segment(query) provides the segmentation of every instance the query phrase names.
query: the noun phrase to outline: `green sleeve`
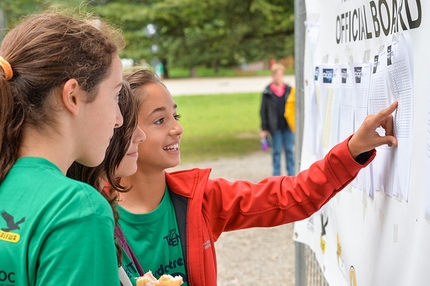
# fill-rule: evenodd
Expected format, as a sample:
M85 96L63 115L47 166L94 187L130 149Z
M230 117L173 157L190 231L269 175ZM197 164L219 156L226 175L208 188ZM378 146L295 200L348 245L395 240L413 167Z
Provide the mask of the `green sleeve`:
M114 231L112 218L94 214L95 215L85 217L54 228L50 232L40 251L39 258L39 266L37 270L37 285L78 285L82 286L86 285L90 286L99 285L119 285L119 280L115 246L113 235Z

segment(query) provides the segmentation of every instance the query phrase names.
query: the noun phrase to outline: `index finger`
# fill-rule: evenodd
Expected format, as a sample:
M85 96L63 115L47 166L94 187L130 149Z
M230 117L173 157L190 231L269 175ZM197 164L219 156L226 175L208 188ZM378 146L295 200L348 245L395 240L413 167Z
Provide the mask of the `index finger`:
M379 122L382 121L391 114L395 111L398 106L398 101L396 100L388 107L382 110L376 114L375 113L374 119Z

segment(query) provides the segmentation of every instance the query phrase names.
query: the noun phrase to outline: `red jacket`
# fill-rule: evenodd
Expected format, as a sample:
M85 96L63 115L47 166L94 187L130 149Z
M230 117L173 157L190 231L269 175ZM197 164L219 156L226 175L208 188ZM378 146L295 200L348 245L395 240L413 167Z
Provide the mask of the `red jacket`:
M350 154L347 145L348 139L333 148L323 159L312 164L308 170L303 171L296 176L288 177L283 176L269 177L255 184L247 181L240 181L230 182L224 179L209 179L210 169L195 169L166 173L167 183L171 191L177 217L179 230L183 232L181 236L187 268L188 284L194 286L217 286L217 266L214 242L218 239L222 232L255 227L269 227L293 222L304 219L310 216L320 208L355 178L359 171L370 163L376 154L375 149L365 155L365 163L361 164L355 161ZM178 205L178 200L182 200L182 207Z

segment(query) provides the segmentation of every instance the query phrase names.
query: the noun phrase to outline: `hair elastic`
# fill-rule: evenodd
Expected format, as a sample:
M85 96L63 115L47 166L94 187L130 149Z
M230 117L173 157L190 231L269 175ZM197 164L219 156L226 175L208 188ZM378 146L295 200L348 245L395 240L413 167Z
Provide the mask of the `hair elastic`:
M0 65L4 71L5 77L6 80L10 80L13 76L13 71L11 66L8 61L7 61L2 57L0 55Z

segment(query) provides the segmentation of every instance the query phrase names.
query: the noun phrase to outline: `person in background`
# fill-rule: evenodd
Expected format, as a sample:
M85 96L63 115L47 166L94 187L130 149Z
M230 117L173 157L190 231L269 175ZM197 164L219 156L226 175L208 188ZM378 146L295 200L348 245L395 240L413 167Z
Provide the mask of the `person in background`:
M272 65L271 71L273 82L266 87L262 94L262 98L260 110L261 126L260 139L267 139L270 133L272 152L273 175L277 176L281 175L281 160L282 148L285 152L287 174L291 176L295 175L294 156L293 152L294 138L294 134L284 115L286 103L291 91L292 87L283 82L284 71L285 69L283 65L277 63Z
M164 66L162 61L157 61L157 64L155 66L155 71L156 73L160 79L164 79Z
M375 115L369 115L357 132L337 145L321 160L316 162L296 176L271 176L257 183L246 181L230 182L221 178L210 178L210 169L196 169L167 172L166 169L177 166L180 162L180 144L184 130L178 121L180 117L176 103L168 90L156 75L149 70L139 70L125 75L125 79L141 103L138 118L138 125L147 136L146 140L139 145L138 168L137 172L131 176L121 178L121 184L130 189L127 193L119 193L118 206L119 219L118 224L125 239L122 263L132 283L145 271L151 271L158 279L162 274L181 275L186 285L217 285L217 276L215 243L223 232L255 227L270 227L290 223L307 218L318 210L355 178L360 170L368 165L376 155L375 147L385 144L396 146L398 141L393 135L393 121L391 113L397 108L397 102ZM381 126L386 130L386 136L380 136L375 130Z
M123 85L122 66L118 53L124 42L120 33L99 20L94 20L84 15L69 15L58 12L46 12L29 16L20 24L8 32L1 43L0 52L0 269L3 284L18 286L35 285L117 285L119 279L113 234L114 222L111 208L99 192L87 184L70 179L65 174L74 161L86 166L96 166L102 162L115 129L122 125L123 119L118 105L119 95Z

